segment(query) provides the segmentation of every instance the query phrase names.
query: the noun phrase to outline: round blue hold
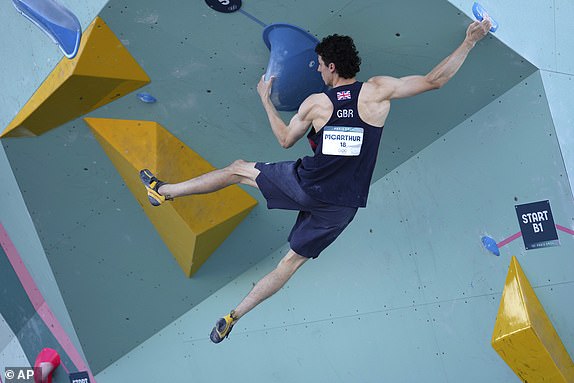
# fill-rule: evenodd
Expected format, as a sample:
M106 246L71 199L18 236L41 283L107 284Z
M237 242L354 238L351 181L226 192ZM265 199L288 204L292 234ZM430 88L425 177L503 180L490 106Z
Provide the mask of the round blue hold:
M486 249L492 253L497 256L500 256L500 251L497 245L497 242L492 238L488 236L483 236L481 240L483 245Z
M158 100L150 94L146 92L141 92L143 93L138 93L137 96L142 102L147 103L154 103Z

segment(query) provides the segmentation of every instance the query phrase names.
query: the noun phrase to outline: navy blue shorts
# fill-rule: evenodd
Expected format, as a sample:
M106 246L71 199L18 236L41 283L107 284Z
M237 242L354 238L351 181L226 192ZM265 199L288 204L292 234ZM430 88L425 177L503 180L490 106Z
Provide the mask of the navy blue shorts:
M292 250L302 256L309 258L315 258L337 238L353 219L358 209L353 207L336 206L313 199L304 192L299 184L296 169L297 163L293 161L273 163L256 163L256 167L260 172L256 180L258 186L266 200L268 209L298 210L299 214L288 238Z

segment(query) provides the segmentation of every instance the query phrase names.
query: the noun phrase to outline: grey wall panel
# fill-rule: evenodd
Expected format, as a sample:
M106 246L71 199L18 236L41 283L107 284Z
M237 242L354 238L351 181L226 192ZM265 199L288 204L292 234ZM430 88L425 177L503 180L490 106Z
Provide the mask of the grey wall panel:
M4 320L14 333L18 333L36 313L27 295L11 265L2 247L0 247L0 279L2 282L2 287L0 290L0 310Z
M541 72L541 73L549 106L551 111L556 133L567 174L569 178L571 189L574 185L574 134L572 128L574 124L574 113L572 110L572 104L574 96L574 75L563 74L550 72Z
M528 7L517 1L510 1L500 2L491 0L479 1L489 13L498 21L500 26L495 34L497 39L510 47L523 57L540 69L553 71L557 70L557 49L556 42L560 39L559 32L556 28L556 22L560 16L558 11L559 7L563 8L558 1L541 1L528 3ZM462 11L472 17L472 6L475 0L448 0Z
M574 53L572 48L574 45L574 27L568 15L574 13L574 2L567 0L558 0L554 1L555 9L556 47L556 60L557 62L556 71L562 73L574 74Z
M0 313L0 370L4 376L5 367L14 367L18 366L23 367L27 367L31 365L30 361L27 358L18 339L2 315Z

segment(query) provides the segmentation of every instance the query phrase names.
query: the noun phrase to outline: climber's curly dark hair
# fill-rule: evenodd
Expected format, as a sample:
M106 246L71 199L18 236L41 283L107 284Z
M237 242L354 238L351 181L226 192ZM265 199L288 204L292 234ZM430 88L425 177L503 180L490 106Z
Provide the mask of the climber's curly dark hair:
M351 37L334 34L324 38L316 47L315 52L320 55L326 66L334 62L338 75L346 79L353 78L360 70L361 59Z

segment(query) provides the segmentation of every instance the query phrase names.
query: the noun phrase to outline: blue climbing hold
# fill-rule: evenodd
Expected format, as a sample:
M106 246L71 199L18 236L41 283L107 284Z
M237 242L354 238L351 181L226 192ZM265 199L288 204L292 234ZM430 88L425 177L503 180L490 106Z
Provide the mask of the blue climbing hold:
M492 238L488 236L483 236L481 240L483 245L486 249L492 253L497 256L500 256L500 251L498 247L497 242Z
M155 97L150 94L146 92L140 92L142 93L138 93L137 96L142 102L147 103L154 103L158 100Z
M268 25L263 31L263 39L270 52L270 58L265 75L265 79L274 78L271 94L271 101L279 111L292 111L297 110L302 102L311 94L322 92L327 89L318 70L318 61L315 48L319 41L313 36L304 30L296 26L282 23Z
M71 58L75 57L78 51L82 32L80 23L75 15L68 9L53 0L12 0L14 5L19 12L35 24L55 42L60 48L66 57Z
M492 17L479 3L475 2L474 3L472 9L473 13L475 17L478 21L482 21L484 18L484 14L488 14L491 20L492 24L491 29L490 27L490 32L494 32L498 29L499 25L497 21L494 19Z

